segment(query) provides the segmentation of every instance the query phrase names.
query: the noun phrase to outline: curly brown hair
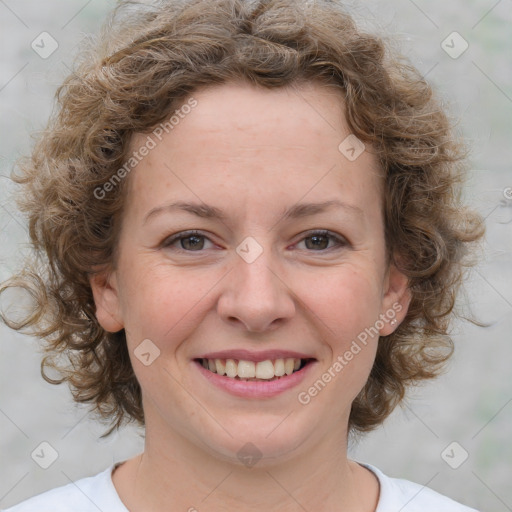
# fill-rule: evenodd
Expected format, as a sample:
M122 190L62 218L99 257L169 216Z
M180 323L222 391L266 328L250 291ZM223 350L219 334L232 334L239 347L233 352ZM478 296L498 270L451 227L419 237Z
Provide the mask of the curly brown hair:
M483 223L477 214L462 206L460 196L466 150L454 135L449 119L418 70L388 47L381 37L361 32L349 14L335 1L279 0L166 0L152 3L120 2L93 48L82 57L56 94L59 107L28 159L21 161L15 179L23 188L19 207L28 214L31 238L40 266L27 264L26 269L1 287L22 286L35 297L37 305L28 317L18 322L4 318L8 325L46 339L46 353L41 365L43 377L51 383L69 382L75 401L93 404L98 416L111 424L106 436L128 419L144 425L141 391L130 362L124 331L109 334L97 322L89 278L97 270L115 266L117 241L128 177L99 198L97 193L126 162L133 133L149 133L199 88L243 80L267 89L312 82L336 87L344 93L347 121L352 133L376 152L385 176L384 211L388 258L408 277L412 299L406 317L395 331L379 340L376 359L368 381L352 405L349 425L352 431L368 431L381 423L404 397L406 386L437 375L454 349L447 330L454 313L455 298L468 264L469 248L483 235ZM44 374L49 367L60 371L57 381Z

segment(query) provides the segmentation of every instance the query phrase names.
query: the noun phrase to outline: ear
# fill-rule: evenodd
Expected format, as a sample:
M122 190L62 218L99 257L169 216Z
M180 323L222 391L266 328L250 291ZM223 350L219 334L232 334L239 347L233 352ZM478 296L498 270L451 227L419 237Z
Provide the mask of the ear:
M386 336L392 333L404 319L407 313L412 297L409 285L409 280L394 264L390 264L384 283L384 293L382 303L381 318L385 318L384 326L379 331L380 336Z
M96 308L96 317L101 326L108 332L117 332L124 328L124 324L120 312L120 304L116 276L115 272L102 271L90 275L89 280L93 295Z

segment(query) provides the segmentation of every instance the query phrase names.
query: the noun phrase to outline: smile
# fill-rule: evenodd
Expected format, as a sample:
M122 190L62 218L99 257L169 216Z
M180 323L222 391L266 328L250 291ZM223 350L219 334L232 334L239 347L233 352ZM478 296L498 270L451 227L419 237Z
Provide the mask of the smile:
M278 358L274 360L269 359L257 362L248 360L224 359L211 359L203 358L199 360L204 368L215 374L233 379L248 381L272 381L292 374L303 368L311 359L289 358Z
M193 360L194 366L201 375L205 378L207 383L230 395L246 399L268 399L276 396L298 387L318 363L317 359L302 354L278 351L269 351L256 354L241 350L206 354Z

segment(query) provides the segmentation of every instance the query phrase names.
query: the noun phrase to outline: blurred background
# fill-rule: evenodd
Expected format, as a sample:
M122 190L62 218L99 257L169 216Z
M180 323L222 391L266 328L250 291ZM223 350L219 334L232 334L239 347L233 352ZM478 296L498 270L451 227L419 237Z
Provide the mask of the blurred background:
M478 509L499 512L512 511L512 229L512 0L390 0L373 2L346 2L360 23L383 34L390 34L423 75L434 85L472 149L465 197L486 219L487 231L483 258L471 274L460 302L490 327L482 328L463 321L455 323L453 333L456 349L448 374L413 391L406 402L376 431L350 444L351 458L373 464L389 475L413 480ZM0 324L0 508L5 508L42 491L100 472L115 461L122 461L143 450L142 432L128 427L106 439L98 439L107 428L89 418L86 409L73 404L67 387L48 385L40 375L41 354L36 340L17 334ZM112 0L0 0L0 282L8 278L21 264L28 238L24 221L15 209L9 177L15 160L29 152L35 135L43 128L52 109L54 92L70 69L80 41L97 33L106 14L116 3ZM56 460L45 470L34 461L42 448Z

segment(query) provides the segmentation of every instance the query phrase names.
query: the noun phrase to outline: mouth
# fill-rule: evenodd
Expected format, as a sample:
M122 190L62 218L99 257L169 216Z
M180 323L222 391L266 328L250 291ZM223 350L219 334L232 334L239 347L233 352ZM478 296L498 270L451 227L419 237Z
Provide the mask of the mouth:
M267 359L260 361L254 361L242 359L200 358L194 360L203 367L203 368L216 375L239 381L252 382L270 382L282 379L300 371L317 360L313 358L302 358L288 357L286 358Z

